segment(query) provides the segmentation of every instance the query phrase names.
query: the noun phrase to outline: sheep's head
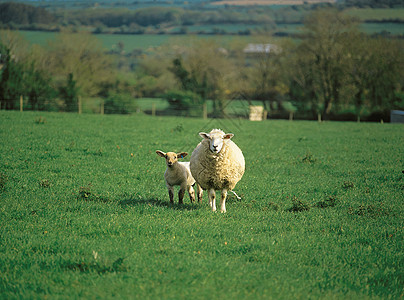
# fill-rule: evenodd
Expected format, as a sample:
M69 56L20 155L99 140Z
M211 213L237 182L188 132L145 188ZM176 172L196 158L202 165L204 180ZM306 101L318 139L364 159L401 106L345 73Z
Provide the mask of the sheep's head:
M209 141L209 147L212 152L218 154L222 149L224 144L234 136L235 135L231 133L225 134L222 130L216 129L214 129L209 133L200 132L199 135L203 138Z
M170 167L174 165L178 160L179 159L184 157L188 155L188 153L186 152L174 153L176 152L168 152L166 153L162 151L158 150L155 152L160 156L164 158L165 158L167 166Z

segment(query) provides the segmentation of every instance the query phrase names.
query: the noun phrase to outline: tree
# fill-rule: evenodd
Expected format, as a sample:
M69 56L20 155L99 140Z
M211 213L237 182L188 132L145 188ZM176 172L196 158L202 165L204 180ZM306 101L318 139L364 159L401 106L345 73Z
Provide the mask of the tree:
M189 48L181 47L181 55L179 55L173 60L173 64L170 70L176 77L180 84L183 90L187 90L197 94L205 101L209 99L213 100L213 109L216 116L221 117L225 115L226 99L231 93L231 83L234 78L236 73L231 60L227 55L226 50L213 41L200 40L193 43Z
M28 97L29 103L32 109L45 110L45 103L49 103L55 98L55 92L52 86L52 81L47 72L41 69L35 59L37 55L33 55L32 50L28 52L27 42L18 34L7 30L0 32L0 53L3 67L1 72L0 93L1 99L6 101L6 109L16 109L20 96Z
M18 99L22 95L23 91L23 65L13 60L9 49L4 45L0 43L0 57L2 66L1 70L0 87L0 99L5 101L5 109L13 109L17 108Z
M23 24L23 25L36 23L41 24L49 24L55 22L56 20L55 16L42 8L20 3L6 2L8 3L0 3L0 22L4 24L10 23Z
M382 111L388 111L395 108L394 105L397 99L397 94L403 91L404 65L404 45L402 41L396 40L391 40L384 38L378 38L369 40L368 46L365 50L371 49L371 53L367 64L368 80L365 82L368 93L367 97L368 97L372 106Z
M340 92L346 81L346 75L344 72L344 66L346 51L346 41L345 36L351 32L355 31L357 25L353 18L344 15L339 11L332 9L319 9L309 15L305 21L306 37L297 49L297 54L301 63L306 66L306 70L310 71L309 80L305 81L311 85L311 91L315 94L315 98L318 102L318 108L322 107L322 112L323 118L329 116L333 104L338 103L340 99Z
M71 112L78 111L78 99L79 89L76 85L76 81L73 78L73 74L69 73L67 77L67 81L65 86L60 87L59 92L61 97L64 101L65 105L65 110Z
M206 93L205 95L206 87L206 82L203 81L199 83L196 77L196 74L192 74L188 71L187 71L183 65L182 58L178 57L173 60L173 66L169 69L174 75L180 83L181 84L181 88L186 91L191 91L195 93L197 93L201 95L203 99L206 99Z
M165 93L164 97L170 105L170 109L176 112L176 114L180 114L186 116L200 117L202 108L203 100L201 96L189 90L182 91L172 90Z
M299 111L304 112L308 109L314 118L320 111L320 100L318 97L317 89L318 89L314 79L315 71L310 59L295 49L290 49L286 55L288 58L287 62L283 66L283 71L290 77L289 97L295 100Z
M48 70L53 76L56 86L60 87L64 85L66 79L71 75L74 80L80 94L87 96L95 96L100 92L104 83L110 81L114 77L114 73L110 59L104 52L98 39L95 37L85 33L65 33L58 34L56 39L50 42L48 46L49 49L44 60Z
M239 81L245 83L242 87L240 83L239 93L247 99L261 100L265 109L269 112L271 103L273 107L282 102L285 94L289 92L282 65L284 57L282 47L278 45L270 44L267 42L262 42L253 45L254 52L250 53L244 59L249 63L242 68L241 74L244 78Z
M322 113L323 117L327 118L333 109L335 113L339 107L349 108L354 106L356 115L359 120L366 107L369 112L381 112L386 115L389 110L400 105L403 88L403 74L404 54L402 41L379 37L373 38L355 30L355 22L341 15L338 11L330 10L325 11L321 10L314 13L306 20L307 37L287 54L290 58L287 67L290 80L290 96L295 99L299 99L302 105L309 105L313 113Z
M17 31L7 30L0 30L0 41L3 45L9 49L12 59L19 62L23 63L27 63L30 59L30 46L26 39Z
M56 92L51 85L52 81L49 75L44 72L40 70L36 69L34 63L32 63L25 68L24 82L25 90L25 95L28 96L28 99L31 109L36 110L46 110L50 108L49 106L53 105L53 101L56 96Z

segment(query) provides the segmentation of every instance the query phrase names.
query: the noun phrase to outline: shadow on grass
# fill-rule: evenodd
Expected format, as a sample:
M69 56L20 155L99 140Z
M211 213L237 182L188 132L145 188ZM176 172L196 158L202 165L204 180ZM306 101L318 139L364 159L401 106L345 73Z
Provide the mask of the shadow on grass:
M197 203L189 203L179 204L177 201L173 204L168 201L163 201L158 199L157 197L145 198L138 194L131 194L133 195L126 194L116 197L112 197L115 199L108 198L93 192L91 184L87 186L81 187L77 196L77 199L87 201L105 203L110 202L114 202L118 200L119 205L124 208L130 206L138 206L151 207L155 206L168 208L176 210L194 210L199 209L200 205ZM190 200L184 197L184 201L188 201Z
M167 208L175 210L189 210L187 211L195 210L200 208L200 205L197 203L190 203L178 204L180 203L176 202L173 204L168 201L163 201L156 198L151 198L145 199L135 195L131 196L125 195L121 201L119 203L120 206L124 208L126 207L135 206L148 206L153 207L153 206Z
M102 264L98 262L78 262L80 263L72 262L67 262L61 265L62 269L73 271L77 271L83 273L97 272L98 274L111 273L127 272L128 268L125 264L123 258L119 258L112 263L106 264Z

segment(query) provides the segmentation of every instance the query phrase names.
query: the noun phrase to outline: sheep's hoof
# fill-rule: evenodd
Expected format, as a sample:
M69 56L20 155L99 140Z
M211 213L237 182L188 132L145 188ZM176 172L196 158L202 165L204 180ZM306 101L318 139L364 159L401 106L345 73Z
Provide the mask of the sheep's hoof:
M221 210L221 213L226 213L226 210Z

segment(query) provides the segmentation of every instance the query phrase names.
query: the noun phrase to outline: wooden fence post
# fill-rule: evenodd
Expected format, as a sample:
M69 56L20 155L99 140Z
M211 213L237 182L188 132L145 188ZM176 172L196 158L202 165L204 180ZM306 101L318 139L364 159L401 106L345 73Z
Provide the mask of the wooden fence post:
M293 117L294 113L292 112L293 111L289 112L289 121L293 121Z
M104 100L101 100L100 114L103 115L104 115Z
M78 114L81 114L82 112L82 101L80 96L78 96Z
M321 115L322 114L318 113L318 121L320 124L322 120L321 119Z
M205 100L205 103L203 105L203 119L205 119L205 121L208 117L207 108L207 104Z
M20 99L20 112L23 112L23 97L21 94Z

